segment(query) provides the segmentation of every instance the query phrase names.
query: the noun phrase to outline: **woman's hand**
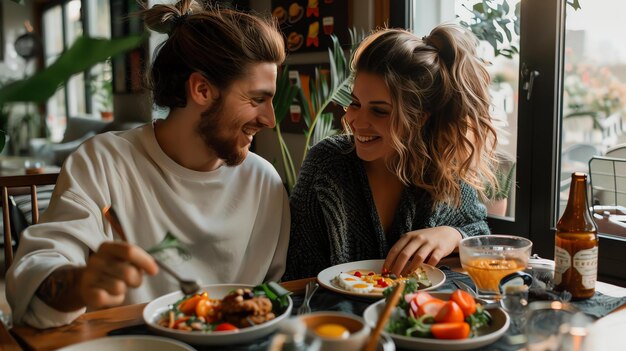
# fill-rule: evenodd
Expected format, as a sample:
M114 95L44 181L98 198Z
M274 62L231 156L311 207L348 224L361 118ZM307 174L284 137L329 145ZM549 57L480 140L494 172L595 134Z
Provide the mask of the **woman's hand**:
M407 233L398 240L390 250L382 268L390 270L390 272L397 275L401 274L405 276L414 271L425 261L431 265L435 265L444 257L450 254L457 248L462 237L459 231L451 227L444 226L440 227L421 229Z

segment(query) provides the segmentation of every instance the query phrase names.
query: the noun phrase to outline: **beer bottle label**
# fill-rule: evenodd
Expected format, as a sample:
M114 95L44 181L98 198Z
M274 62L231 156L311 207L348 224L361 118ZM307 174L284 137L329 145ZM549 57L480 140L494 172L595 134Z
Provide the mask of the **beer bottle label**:
M598 250L597 246L590 249L581 250L576 253L573 258L573 266L578 272L581 276L582 280L582 285L587 289L591 289L595 288L596 278L597 280Z
M562 276L571 266L571 257L568 251L560 247L555 246L555 266L554 283L558 285L562 280Z

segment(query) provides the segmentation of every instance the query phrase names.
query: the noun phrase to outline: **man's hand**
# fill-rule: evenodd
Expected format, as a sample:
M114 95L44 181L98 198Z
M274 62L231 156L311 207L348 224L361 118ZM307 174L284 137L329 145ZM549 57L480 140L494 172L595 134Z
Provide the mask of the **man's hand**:
M158 271L157 265L153 258L141 248L127 243L119 242L105 242L89 258L86 266L79 268L62 268L54 272L42 283L37 292L37 296L49 305L61 311L70 312L84 307L99 308L119 305L123 303L128 287L135 288L141 285L144 272L150 275L155 275Z
M453 252L463 237L455 228L442 226L442 227L429 228L408 232L398 240L390 250L382 268L390 270L390 272L397 275L401 274L405 276L414 271L426 260L428 264L435 265L443 258Z

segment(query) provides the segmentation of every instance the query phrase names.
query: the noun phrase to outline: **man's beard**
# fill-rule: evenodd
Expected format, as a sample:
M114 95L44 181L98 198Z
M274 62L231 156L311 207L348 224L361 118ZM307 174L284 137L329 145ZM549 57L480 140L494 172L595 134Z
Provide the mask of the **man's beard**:
M247 155L247 149L238 147L238 142L237 133L242 131L234 129L232 124L227 123L225 115L221 114L223 107L223 101L221 97L213 102L212 106L202 113L198 128L198 132L208 147L216 152L217 156L224 161L227 166L235 166L241 164L245 159Z

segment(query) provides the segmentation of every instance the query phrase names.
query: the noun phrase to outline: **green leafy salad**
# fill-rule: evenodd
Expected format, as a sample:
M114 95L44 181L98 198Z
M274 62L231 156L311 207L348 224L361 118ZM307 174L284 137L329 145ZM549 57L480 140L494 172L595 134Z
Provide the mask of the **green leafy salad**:
M444 339L464 339L474 336L477 330L483 326L491 324L492 318L488 311L467 292L460 290L454 291L446 301L423 291L418 291L418 282L413 279L407 279L403 295L385 329L391 333L403 336ZM394 288L388 288L383 293L387 302Z

